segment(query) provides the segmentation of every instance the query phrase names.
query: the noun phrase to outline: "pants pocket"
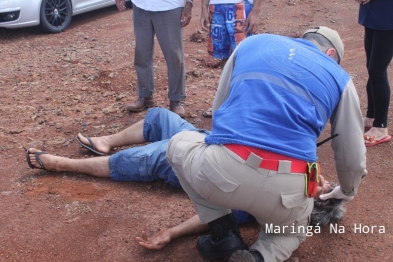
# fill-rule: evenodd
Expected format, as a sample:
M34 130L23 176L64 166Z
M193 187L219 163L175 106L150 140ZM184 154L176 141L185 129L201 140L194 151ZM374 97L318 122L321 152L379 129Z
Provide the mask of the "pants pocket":
M207 178L217 187L222 191L226 193L229 193L235 191L239 185L239 183L228 171L223 168L222 167L223 163L214 163L211 159L205 158L205 162L204 160L202 167L201 165L201 173Z
M283 223L293 222L297 220L303 214L305 209L307 208L308 200L304 192L298 192L296 193L291 193L281 194L281 201L283 206L287 209L288 209L289 213L287 217Z

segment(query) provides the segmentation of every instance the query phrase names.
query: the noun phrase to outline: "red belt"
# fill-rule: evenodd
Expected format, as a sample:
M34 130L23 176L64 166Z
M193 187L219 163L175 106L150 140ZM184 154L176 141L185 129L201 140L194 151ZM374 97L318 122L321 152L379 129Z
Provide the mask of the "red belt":
M226 144L225 146L236 154L243 159L247 160L250 154L253 153L263 159L258 167L270 170L277 171L279 167L279 161L282 160L291 161L291 173L307 173L308 169L308 165L307 162L286 156L271 152L256 148L248 146L241 145L235 144Z

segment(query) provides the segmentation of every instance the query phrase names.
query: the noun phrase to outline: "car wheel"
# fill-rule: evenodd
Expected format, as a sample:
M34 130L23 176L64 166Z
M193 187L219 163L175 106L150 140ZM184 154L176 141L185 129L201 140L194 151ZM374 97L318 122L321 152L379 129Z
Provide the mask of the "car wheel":
M69 0L43 0L41 4L40 13L40 28L44 31L48 33L58 33L64 31L69 25L71 21L72 13L72 8L71 4Z

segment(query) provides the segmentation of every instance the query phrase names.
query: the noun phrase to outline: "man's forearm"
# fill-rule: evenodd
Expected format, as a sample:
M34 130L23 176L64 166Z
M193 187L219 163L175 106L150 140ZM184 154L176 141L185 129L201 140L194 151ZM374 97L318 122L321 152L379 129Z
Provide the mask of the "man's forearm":
M363 119L356 90L353 84L352 80L350 80L342 93L340 101L330 118L332 134L338 134L338 136L332 140L332 147L334 151L334 155L337 173L341 188L343 193L348 196L356 195L360 182L367 173L366 166L366 150L363 137Z
M171 237L171 240L182 237L188 235L198 234L201 233L206 232L210 229L209 228L207 224L201 224L200 220L198 215L196 215L184 222L176 226L169 229Z

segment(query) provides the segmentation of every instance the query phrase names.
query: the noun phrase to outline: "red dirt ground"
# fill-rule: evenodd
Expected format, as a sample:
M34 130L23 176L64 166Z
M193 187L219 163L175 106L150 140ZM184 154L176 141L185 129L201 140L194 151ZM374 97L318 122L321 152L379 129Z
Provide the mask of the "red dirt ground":
M74 17L70 27L63 34L43 35L35 28L12 30L0 29L0 94L0 163L0 208L2 212L0 232L0 261L203 261L195 248L197 236L191 236L175 241L161 251L144 250L134 239L144 230L151 234L163 227L173 226L196 214L185 193L159 181L152 183L118 183L74 173L58 173L33 170L27 166L23 147L33 146L54 154L76 158L92 157L84 150L80 149L74 138L78 132L92 136L114 133L143 118L145 113L127 114L125 106L136 98L136 77L133 65L134 41L131 10L119 13L115 6ZM306 240L293 254L290 261L393 261L393 218L392 189L393 142L367 149L369 175L362 182L358 195L348 204L345 218L339 224L346 232L335 233L326 228ZM310 26L326 25L339 31L346 46L345 57L342 65L353 78L358 90L363 112L365 113L366 99L365 85L367 78L363 45L363 28L357 24L358 5L354 0L312 1L288 0L278 1L268 0L263 3L259 28L259 33L273 33L298 37ZM192 23L184 29L184 38L186 59L188 96L184 104L188 114L186 119L202 128L211 128L211 120L201 117L202 111L211 105L220 73L215 61L208 56L205 42L190 37L199 30L200 2L195 0ZM165 61L157 43L155 57L158 106L168 107ZM328 143L318 149L322 172L329 180L337 181L331 149ZM258 224L249 224L240 228L247 245L253 243L258 235ZM354 230L354 224L366 226L361 233ZM320 139L326 138L330 130L328 126ZM390 65L389 71L391 83L393 79L393 71ZM364 231L376 225L373 233ZM391 126L393 113L391 108L389 122Z

